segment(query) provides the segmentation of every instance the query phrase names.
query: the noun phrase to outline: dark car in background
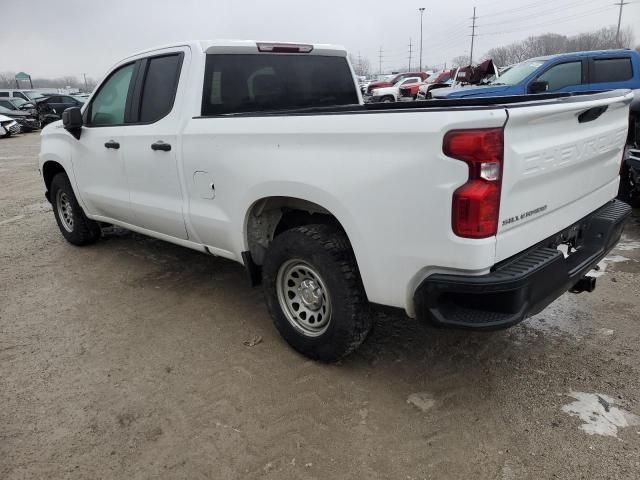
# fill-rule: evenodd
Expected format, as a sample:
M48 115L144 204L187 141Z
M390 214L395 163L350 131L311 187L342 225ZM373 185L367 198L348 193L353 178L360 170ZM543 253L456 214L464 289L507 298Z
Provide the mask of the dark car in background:
M14 110L6 108L7 107L0 106L0 114L13 119L20 125L22 132L27 132L36 130L40 128L40 122L38 118L37 113L35 115L33 111L18 110Z
M38 107L46 105L55 114L61 116L64 110L71 107L81 107L85 103L70 95L58 94L52 94L44 96L46 97L37 100Z
M0 106L13 111L23 112L27 112L38 119L39 127L43 127L49 123L60 119L61 115L56 114L46 103L35 102L29 102L20 97L0 97ZM43 101L46 97L42 97Z

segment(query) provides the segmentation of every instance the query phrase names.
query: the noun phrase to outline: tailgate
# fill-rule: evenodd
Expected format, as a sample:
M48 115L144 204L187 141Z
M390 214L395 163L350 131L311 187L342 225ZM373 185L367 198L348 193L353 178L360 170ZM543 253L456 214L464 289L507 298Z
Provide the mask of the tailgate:
M567 227L617 196L620 166L629 123L629 104L633 96L630 92L616 91L607 93L520 104L507 107L508 117L504 132L504 161L499 221L496 248L496 263L518 253Z

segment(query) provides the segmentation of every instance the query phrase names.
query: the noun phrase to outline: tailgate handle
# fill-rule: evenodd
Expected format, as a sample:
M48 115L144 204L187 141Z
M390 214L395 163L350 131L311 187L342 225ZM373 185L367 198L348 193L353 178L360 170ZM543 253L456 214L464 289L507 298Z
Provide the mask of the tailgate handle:
M594 107L589 109L579 114L578 119L579 123L584 123L592 121L598 119L608 108L607 104L606 106Z

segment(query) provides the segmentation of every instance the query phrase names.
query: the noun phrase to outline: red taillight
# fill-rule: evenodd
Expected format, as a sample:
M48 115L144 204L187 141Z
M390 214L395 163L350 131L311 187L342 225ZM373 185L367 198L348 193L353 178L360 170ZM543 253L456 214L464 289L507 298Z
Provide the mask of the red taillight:
M313 45L301 44L272 43L271 43L257 43L257 47L259 52L278 53L310 53L313 49Z
M469 168L469 176L468 181L454 192L452 204L452 227L455 234L462 237L471 238L484 238L492 236L497 233L499 214L504 145L502 128L454 130L447 133L444 138L443 145L443 151L445 155L466 162Z

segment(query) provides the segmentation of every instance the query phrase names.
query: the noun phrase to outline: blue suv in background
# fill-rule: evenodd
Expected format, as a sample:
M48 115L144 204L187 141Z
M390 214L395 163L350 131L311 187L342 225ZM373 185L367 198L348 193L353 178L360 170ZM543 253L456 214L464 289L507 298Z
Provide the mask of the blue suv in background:
M432 96L436 99L507 96L546 93L573 93L619 89L628 89L635 90L635 97L630 109L630 123L627 144L622 165L619 197L634 206L640 207L640 54L635 50L618 50L590 51L561 54L531 59L512 66L502 75L486 85L434 90Z
M634 50L616 50L592 51L570 53L534 58L512 66L502 75L486 85L436 90L432 93L434 98L443 99L521 95L543 93L597 91L617 89L640 89L640 54Z

